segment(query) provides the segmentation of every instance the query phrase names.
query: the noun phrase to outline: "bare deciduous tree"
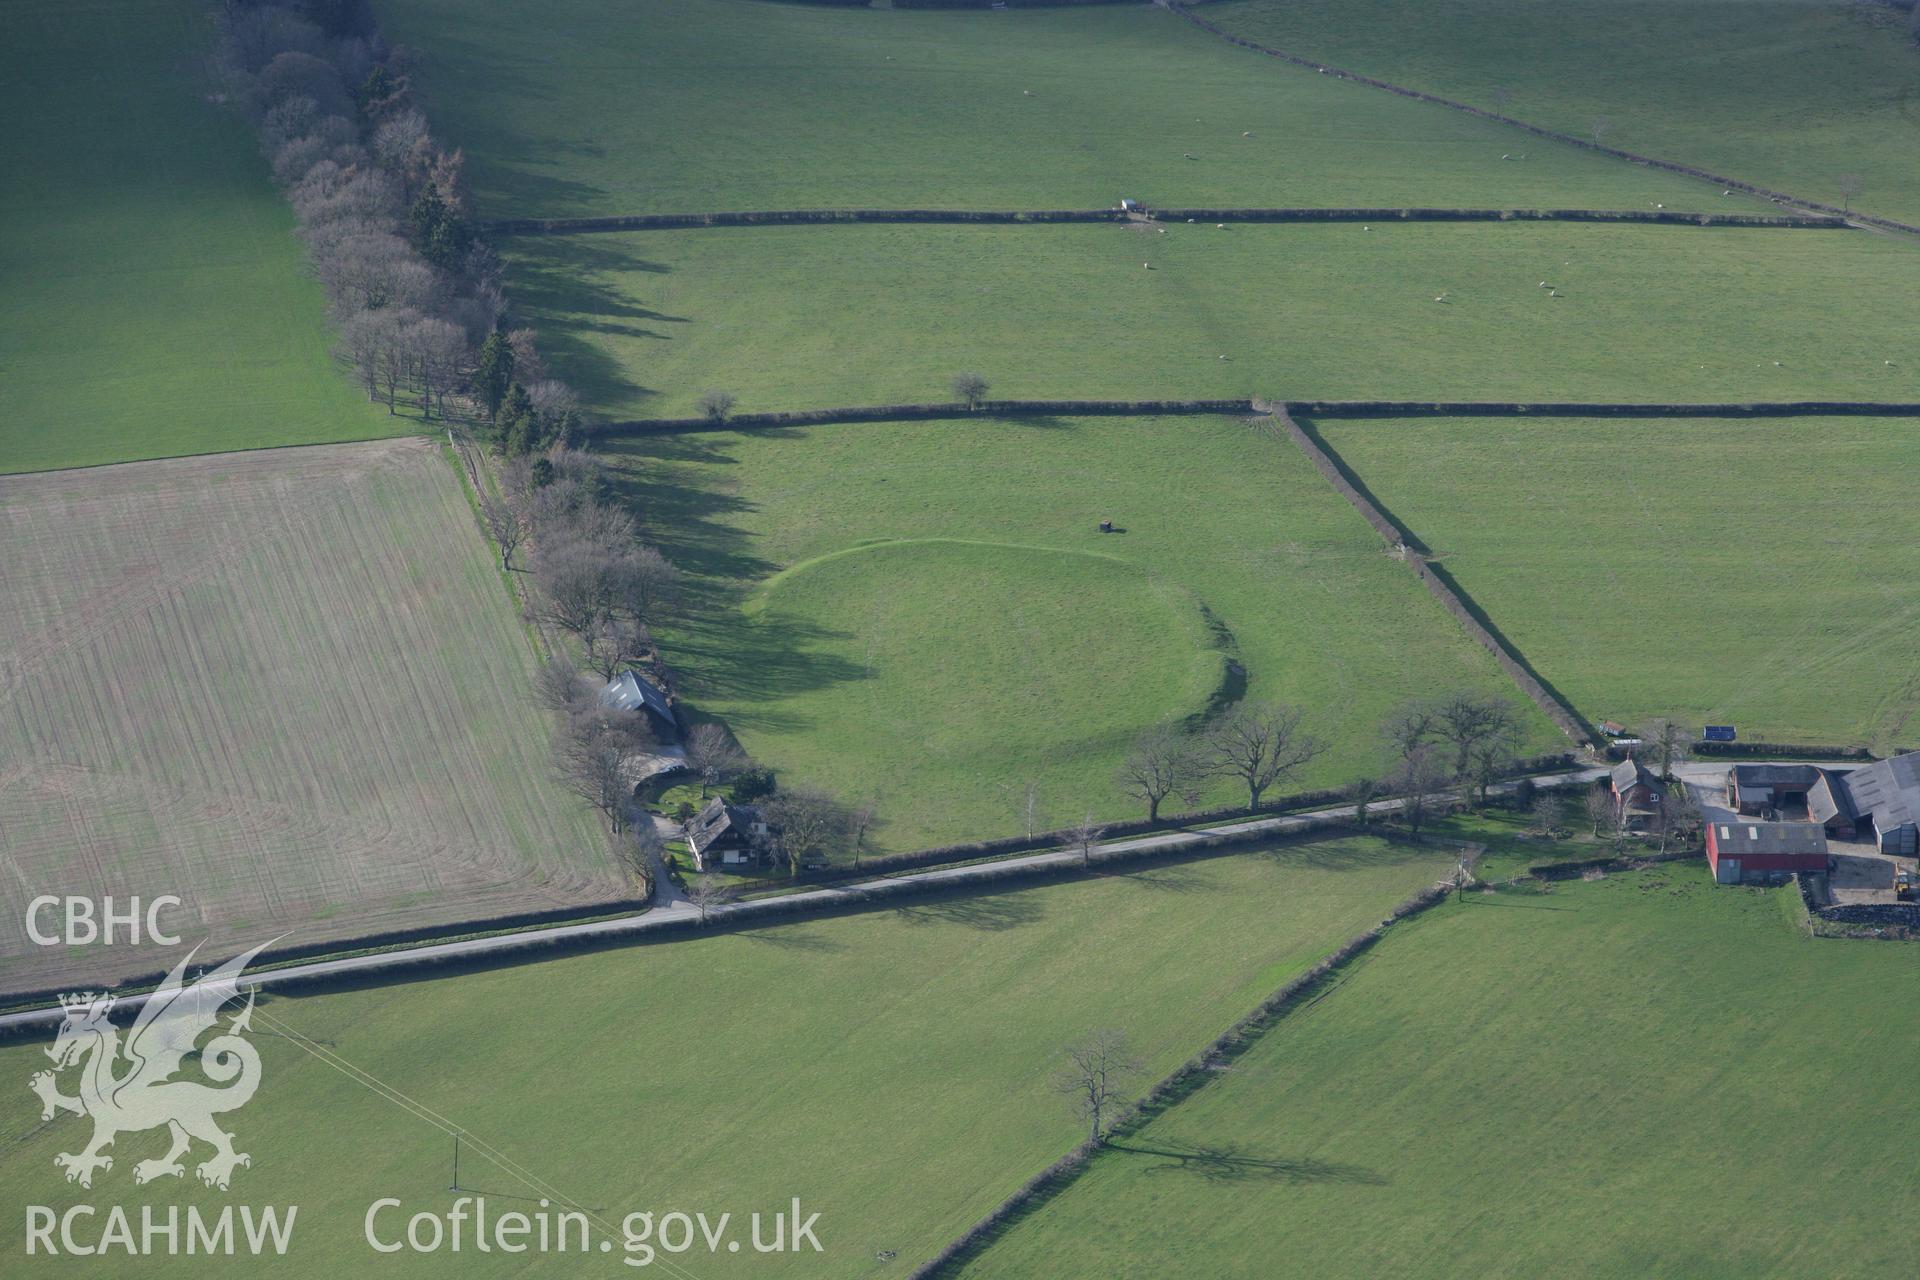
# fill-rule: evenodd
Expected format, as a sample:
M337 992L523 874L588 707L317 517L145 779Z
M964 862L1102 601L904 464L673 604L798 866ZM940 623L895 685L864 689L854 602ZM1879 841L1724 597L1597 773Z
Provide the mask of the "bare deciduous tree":
M801 786L784 788L762 807L765 819L773 831L774 846L787 863L790 874L797 874L809 858L825 858L832 843L844 837L847 826L847 816L844 809L832 795L819 788Z
M546 709L570 717L582 713L593 704L594 697L581 680L578 672L566 657L558 656L545 663L536 674L535 692L537 701Z
M733 393L719 389L710 389L702 394L697 404L703 417L714 423L724 423L732 416L737 400Z
M877 802L868 801L852 809L847 818L847 837L852 851L854 867L858 869L865 851L865 842L873 826L877 813Z
M1346 789L1346 796L1354 808L1354 819L1357 826L1365 828L1370 820L1370 808L1374 800L1380 796L1383 788L1382 779L1364 775L1351 780Z
M1613 128L1613 123L1607 115L1597 115L1590 122L1590 132L1596 144L1604 145Z
M1639 735L1645 743L1637 752L1645 762L1649 763L1667 789L1671 791L1676 767L1690 758L1692 745L1699 737L1691 728L1671 719L1657 718L1640 727Z
M1117 782L1124 793L1146 804L1149 822L1158 820L1160 806L1167 797L1181 791L1204 773L1204 766L1197 758L1191 742L1172 728L1163 726L1149 732L1136 741L1117 772Z
M1520 722L1517 710L1510 701L1495 695L1461 691L1446 696L1438 705L1433 734L1452 748L1452 776L1464 780L1474 780L1474 756L1487 748L1503 748L1519 739Z
M1698 803L1689 787L1683 781L1676 781L1662 790L1659 811L1660 837L1659 852L1665 855L1673 841L1691 839L1701 828L1703 816Z
M1430 699L1411 699L1401 703L1388 713L1381 726L1381 736L1395 761L1403 761L1432 740L1439 724L1439 705Z
M615 605L631 617L649 627L668 615L679 599L680 573L658 550L650 546L638 546L630 549L620 557L616 566Z
M485 494L481 500L481 513L489 535L500 549L502 571L512 570L512 554L526 537L527 527L519 512L507 500L492 494Z
M1551 838L1563 829L1565 817L1563 803L1559 797L1551 794L1542 794L1536 798L1530 810L1530 829L1535 834Z
M700 799L706 801L709 789L721 785L749 763L748 755L739 747L725 727L717 723L709 722L694 726L687 735L684 746L687 766L698 780Z
M589 666L606 681L611 682L621 669L648 653L650 638L645 628L631 617L611 613L598 619L581 638Z
M962 401L970 411L975 410L985 397L990 385L984 376L975 372L964 372L955 376L951 384L952 390L956 397Z
M1102 1028L1065 1051L1067 1062L1056 1077L1055 1089L1068 1098L1079 1116L1089 1123L1089 1142L1104 1142L1107 1123L1126 1097L1131 1083L1144 1069L1134 1057L1122 1032Z
M1840 176L1837 181L1837 189L1843 197L1843 211L1850 212L1851 200L1861 195L1865 187L1864 177L1856 173L1847 173Z
M1417 749L1402 761L1389 778L1387 787L1401 797L1397 815L1412 840L1419 841L1422 831L1434 815L1445 789L1448 774L1433 745Z
M1598 838L1606 827L1612 823L1618 806L1614 798L1603 784L1597 783L1586 791L1584 809L1594 837Z
M643 896L650 896L658 872L662 864L665 850L665 841L656 828L650 815L641 815L640 819L629 826L620 842L621 859L626 868L645 891Z
M1513 772L1516 766L1516 751L1520 738L1520 728L1517 719L1501 730L1475 744L1469 756L1468 778L1476 789L1478 804L1483 807L1488 803L1490 787Z
M1080 855L1083 867L1090 867L1092 857L1099 845L1105 830L1094 822L1092 812L1088 813L1068 831L1068 847Z
M627 766L634 749L630 738L610 725L598 722L590 717L581 717L565 726L555 737L554 760L559 777L569 790L599 810L607 820L610 832L618 834L623 826L626 806L632 795L632 786L627 780Z
M687 902L698 912L701 925L709 923L711 912L731 899L731 892L716 875L710 872L702 872L695 876L686 889Z
M1244 706L1223 718L1207 735L1214 771L1236 778L1247 788L1250 809L1257 809L1265 790L1288 779L1328 749L1325 741L1300 729L1304 713L1300 708L1281 704Z

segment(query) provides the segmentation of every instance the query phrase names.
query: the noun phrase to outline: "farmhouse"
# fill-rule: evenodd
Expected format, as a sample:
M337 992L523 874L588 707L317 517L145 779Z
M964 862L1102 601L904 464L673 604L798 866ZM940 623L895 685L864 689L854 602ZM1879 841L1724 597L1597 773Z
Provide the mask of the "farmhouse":
M1630 755L1611 771L1610 789L1617 811L1625 811L1631 823L1640 824L1649 818L1657 816L1662 799L1662 784L1659 778Z
M1754 822L1728 817L1708 822L1706 832L1707 855L1716 883L1736 883L1799 872L1825 872L1829 867L1826 834L1818 825L1802 822Z
M601 695L603 705L623 710L644 712L657 737L664 742L671 742L678 736L679 728L676 713L666 694L649 679L629 667L606 685Z
M686 836L697 870L704 872L724 867L738 868L755 862L769 835L769 828L756 807L729 803L716 796L685 826Z

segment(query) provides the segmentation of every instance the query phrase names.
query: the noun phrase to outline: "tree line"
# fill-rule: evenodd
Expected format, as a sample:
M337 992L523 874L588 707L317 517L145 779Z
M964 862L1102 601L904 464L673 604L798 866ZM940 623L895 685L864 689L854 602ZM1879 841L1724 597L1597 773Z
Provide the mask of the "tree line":
M322 285L338 335L337 354L370 399L397 413L405 402L425 420L470 414L504 453L520 457L571 439L581 425L578 401L571 389L547 373L532 328L513 324L498 255L474 229L460 150L441 147L410 93L417 55L386 43L364 0L229 0L220 14L215 73L226 97L245 113L294 215L310 266Z

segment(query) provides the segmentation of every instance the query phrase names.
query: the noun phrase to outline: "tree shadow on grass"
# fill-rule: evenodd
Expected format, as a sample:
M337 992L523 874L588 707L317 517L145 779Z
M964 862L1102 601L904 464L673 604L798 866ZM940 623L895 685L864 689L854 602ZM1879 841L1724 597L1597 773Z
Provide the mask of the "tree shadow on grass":
M1292 1158L1258 1155L1236 1144L1197 1145L1165 1140L1151 1142L1143 1140L1138 1146L1119 1141L1109 1144L1108 1150L1153 1161L1147 1168L1147 1173L1186 1173L1214 1183L1262 1182L1313 1183L1383 1186L1390 1180L1373 1170L1360 1166L1307 1158Z
M1213 890L1219 887L1217 883L1178 865L1170 865L1143 870L1112 874L1106 878L1124 880L1138 887L1162 893L1181 894Z
M738 931L735 936L751 941L759 942L789 951L819 953L836 953L846 950L842 943L814 932L788 927L780 928Z
M1556 904L1540 900L1547 895L1538 892L1506 886L1489 886L1479 890L1455 895L1457 906L1504 907L1535 910L1564 911L1578 911L1576 906Z
M1446 852L1444 846L1397 841L1367 841L1363 844L1355 839L1335 838L1293 841L1258 850L1248 855L1277 866L1323 870L1355 870L1433 858Z
M985 932L1001 932L1035 923L1045 916L1045 907L1027 893L979 898L958 897L924 902L899 908L894 913L897 918L911 924L942 924L957 925Z
M646 435L606 441L601 451L612 466L613 495L637 515L643 536L684 572L681 617L662 633L663 647L685 693L696 702L728 702L727 719L734 727L786 732L807 727L799 716L776 708L811 691L871 676L865 666L834 651L853 638L848 632L771 610L749 617L742 608L759 584L780 567L757 555L739 520L754 510L754 504L726 489L731 476L721 469L736 463L724 436Z
M516 306L540 332L542 352L553 369L577 387L589 403L609 405L643 402L659 394L629 377L629 367L591 339L597 336L666 342L674 340L673 328L693 323L690 318L654 310L636 299L644 276L670 273L671 265L639 256L621 237L537 236L515 239L510 245L508 276Z

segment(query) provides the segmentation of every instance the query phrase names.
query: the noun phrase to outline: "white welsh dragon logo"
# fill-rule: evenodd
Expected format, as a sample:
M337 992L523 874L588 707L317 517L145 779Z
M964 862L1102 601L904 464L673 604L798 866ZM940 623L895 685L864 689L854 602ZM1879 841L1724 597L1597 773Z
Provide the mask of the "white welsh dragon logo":
M240 973L262 947L256 947L187 986L182 980L193 953L181 961L141 1008L124 1042L109 1019L114 999L89 993L61 997L66 1016L48 1053L56 1068L34 1075L30 1086L41 1099L43 1121L63 1110L92 1118L95 1132L83 1151L54 1156L69 1181L90 1188L95 1170L111 1170L113 1159L102 1152L120 1135L166 1126L172 1142L164 1157L139 1161L134 1167L135 1183L184 1174L181 1160L196 1138L214 1147L214 1154L196 1169L202 1182L226 1190L235 1167L251 1164L250 1157L237 1151L214 1117L240 1108L253 1097L262 1075L258 1051L243 1036L250 1027L254 996L199 1051L200 1074L224 1087L174 1077L205 1032L215 1029L222 1006L237 997ZM82 1063L77 1097L60 1093L56 1073Z

